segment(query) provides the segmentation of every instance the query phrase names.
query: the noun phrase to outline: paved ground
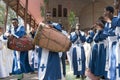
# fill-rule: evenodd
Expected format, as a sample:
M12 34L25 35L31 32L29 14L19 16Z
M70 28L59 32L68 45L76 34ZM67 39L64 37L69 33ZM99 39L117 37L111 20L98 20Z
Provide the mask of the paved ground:
M21 80L38 80L38 75L36 74L32 74L28 73L30 74L24 74L24 78ZM0 79L1 80L17 80L17 76L13 75L10 76L4 79Z
M79 78L80 79L76 79L75 76L74 76L72 71L70 71L68 64L66 67L67 71L66 69L67 73L66 74L66 79L64 80L83 80ZM21 80L38 80L38 76L37 72L33 74L30 73L26 74L24 74L24 78ZM10 76L4 79L0 79L1 80L17 80L17 76L13 75ZM91 80L87 78L86 78L85 80Z

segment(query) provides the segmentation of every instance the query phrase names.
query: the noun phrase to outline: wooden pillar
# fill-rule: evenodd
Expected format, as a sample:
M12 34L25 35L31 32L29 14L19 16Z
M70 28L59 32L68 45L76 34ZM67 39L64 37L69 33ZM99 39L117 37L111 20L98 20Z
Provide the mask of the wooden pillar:
M70 14L71 10L71 5L72 7L71 2L73 0L68 0L68 16ZM68 20L68 25L69 33L72 29L72 28L70 24L69 25L69 21ZM69 26L70 26L70 27L69 28Z
M34 19L34 21L34 29L36 24L35 21Z
M25 8L24 19L24 24L26 30L27 24L27 18L28 6L28 0L26 0Z
M6 4L6 8L4 21L4 31L5 33L6 29L7 25L6 27L7 23L8 13L8 8L9 0L8 0Z
M30 14L29 26L30 26L29 29L30 31L31 29L31 22L32 18Z
M17 8L16 13L18 19L18 14L19 8L20 0L17 0Z
M92 17L93 15L92 19L93 25L94 23L94 16L95 16L94 12L94 8L95 0L92 0Z

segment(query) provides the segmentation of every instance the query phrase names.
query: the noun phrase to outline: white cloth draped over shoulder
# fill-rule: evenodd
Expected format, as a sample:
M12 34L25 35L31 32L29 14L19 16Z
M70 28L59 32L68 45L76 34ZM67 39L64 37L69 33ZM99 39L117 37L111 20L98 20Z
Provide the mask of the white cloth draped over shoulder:
M5 40L3 39L3 35L1 35L0 38L0 78L8 77L9 76L9 72L10 74L12 70L12 60L13 58L12 51L7 48L7 40Z

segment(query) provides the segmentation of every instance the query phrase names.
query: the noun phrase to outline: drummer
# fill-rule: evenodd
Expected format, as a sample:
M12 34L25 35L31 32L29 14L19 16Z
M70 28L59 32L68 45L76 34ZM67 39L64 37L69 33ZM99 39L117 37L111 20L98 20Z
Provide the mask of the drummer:
M39 59L38 64L39 62L38 72L39 76L39 80L61 80L63 76L61 68L61 63L60 59L59 52L55 52L48 50L44 48L42 48L40 47L38 52L40 53L38 53ZM46 22L45 23L52 25L56 30L61 31L62 30L62 26L61 26L57 23L53 23L51 20L51 13L47 13L46 18Z
M23 73L33 72L33 71L29 64L28 57L28 51L20 51L22 52L14 50L13 53L14 57L13 55L13 63L12 70L12 74L17 75L18 75L18 80L22 79L23 77ZM18 19L16 18L14 18L11 20L12 24L13 27L9 29L10 30L6 33L5 34L4 36L7 37L7 36L11 36L11 35L17 38L21 38L22 36L26 35L25 28L24 26L20 26L19 23Z

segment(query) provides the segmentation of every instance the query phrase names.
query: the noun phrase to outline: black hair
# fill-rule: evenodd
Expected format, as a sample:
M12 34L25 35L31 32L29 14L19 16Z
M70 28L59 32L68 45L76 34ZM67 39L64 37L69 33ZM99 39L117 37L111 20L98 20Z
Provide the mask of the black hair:
M106 11L108 11L113 14L114 12L114 8L112 6L108 6L104 9L106 9Z
M16 21L18 22L18 19L16 18L12 18L11 21L15 20Z
M101 26L99 27L104 28L104 24L101 20L97 20L96 23L96 25Z
M106 22L103 16L101 16L97 19L99 20L105 25Z

